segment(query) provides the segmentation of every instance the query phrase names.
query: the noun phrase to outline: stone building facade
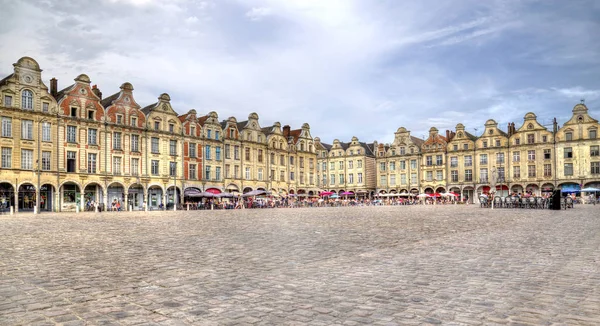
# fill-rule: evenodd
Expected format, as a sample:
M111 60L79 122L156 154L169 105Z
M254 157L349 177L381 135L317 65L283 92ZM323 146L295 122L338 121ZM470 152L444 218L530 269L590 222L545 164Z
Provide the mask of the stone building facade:
M479 194L494 190L503 194L529 191L539 194L559 188L565 191L577 191L583 187L600 187L599 122L590 115L583 101L572 109L572 117L561 126L555 121L551 128L538 122L535 113L527 113L519 128L510 122L505 132L494 120L488 120L481 135L470 134L460 122L454 131L447 130L444 136L433 126L427 139L414 138L406 128L398 128L391 144L361 142L354 136L348 143L335 140L330 145L312 137L308 123L296 129L276 122L270 126L261 127L258 114L252 112L244 122L232 117L220 121L217 112L198 114L195 109L179 116L168 94L161 94L155 103L143 107L135 101L133 85L125 81L112 96L104 97L100 89L84 74L77 76L72 84L59 91L57 79L52 78L48 88L42 81L42 70L34 59L24 56L14 64L14 73L0 80L0 210L11 206L17 211L69 211L86 209L88 203L94 201L108 207L115 201L128 210L157 209L175 206L187 200L186 194L194 192L235 193L263 190L275 195L315 196L324 190L356 197L371 197L383 193L417 193L454 192L475 202Z

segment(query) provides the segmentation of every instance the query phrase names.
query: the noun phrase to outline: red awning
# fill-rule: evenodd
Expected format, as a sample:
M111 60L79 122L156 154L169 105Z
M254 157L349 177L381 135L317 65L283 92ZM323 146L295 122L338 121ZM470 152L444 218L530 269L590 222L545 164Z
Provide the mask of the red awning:
M205 193L206 192L214 194L219 194L222 192L218 189L214 188L208 188L210 189L206 189Z

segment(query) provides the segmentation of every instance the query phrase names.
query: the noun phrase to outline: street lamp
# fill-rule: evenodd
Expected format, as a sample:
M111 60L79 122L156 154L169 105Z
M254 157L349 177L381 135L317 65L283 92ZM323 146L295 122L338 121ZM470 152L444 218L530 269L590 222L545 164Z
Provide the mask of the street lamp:
M496 190L497 174L496 167L494 166L491 171L490 185L491 203L491 209L495 208L494 207L494 197Z
M40 163L41 151L40 147L41 137L40 133L42 133L43 129L44 128L39 125L48 121L47 118L42 118L38 123L38 128L37 151L37 161L36 159L37 167L37 179L36 198L36 202L35 207L34 214L39 214L40 210L40 197L41 193L40 189L41 185L41 174Z

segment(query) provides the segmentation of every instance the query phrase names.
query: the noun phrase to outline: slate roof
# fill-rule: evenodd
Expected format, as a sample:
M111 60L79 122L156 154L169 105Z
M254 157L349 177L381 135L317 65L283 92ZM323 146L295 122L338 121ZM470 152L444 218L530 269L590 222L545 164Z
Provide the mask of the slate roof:
M248 120L244 120L246 121L237 122L237 129L241 131L246 125L248 122Z
M67 87L59 91L55 97L56 101L59 102L65 95L75 84L72 84Z
M112 102L118 98L120 94L120 92L118 92L114 94L101 100L101 105L105 108L110 107L108 106L112 105Z
M0 81L0 86L3 85L7 84L9 79L13 77L14 76L14 72L13 74L11 74L1 80Z
M146 115L148 115L152 110L154 108L157 106L158 102L156 102L154 103L149 105L145 107L140 110L142 112Z

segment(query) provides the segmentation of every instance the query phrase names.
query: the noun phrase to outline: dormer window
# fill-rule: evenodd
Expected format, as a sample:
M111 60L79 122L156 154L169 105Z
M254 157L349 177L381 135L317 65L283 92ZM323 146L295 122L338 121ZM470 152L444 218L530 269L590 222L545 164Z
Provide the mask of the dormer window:
M47 113L49 110L49 103L47 102L43 102L42 105L42 112L43 112Z
M159 121L155 121L154 124L154 129L156 130L160 130L160 123Z
M190 135L195 136L196 132L195 133L195 128L196 127L192 126L190 128Z
M589 139L596 139L597 137L597 130L595 129L591 129L593 130L589 130Z
M174 124L169 124L169 132L173 133L174 131Z
M136 127L137 127L137 117L132 117L131 120L131 126Z
M32 91L28 90L24 90L22 93L22 109L27 110L32 110L33 108L33 95Z
M234 137L235 139L235 129L231 128L229 130L229 137L233 139Z
M488 142L487 141L483 141L483 145L482 143L483 148L487 148L488 146Z
M94 111L92 110L88 110L87 115L87 119L92 120L94 119Z
M500 140L496 140L496 145L494 146L499 147L501 146L501 141Z
M209 140L212 136L212 131L213 130L209 129L207 131L207 137Z
M122 124L123 120L123 116L121 115L116 115L116 123L118 124Z
M6 95L4 97L4 106L7 107L12 107L12 96Z
M573 140L573 136L572 138L573 135L572 132L567 132L566 131L565 136L566 141L571 141Z
M516 138L515 141L515 145L520 145L520 138Z
M70 110L70 116L73 117L77 117L77 108L75 107L71 107Z

